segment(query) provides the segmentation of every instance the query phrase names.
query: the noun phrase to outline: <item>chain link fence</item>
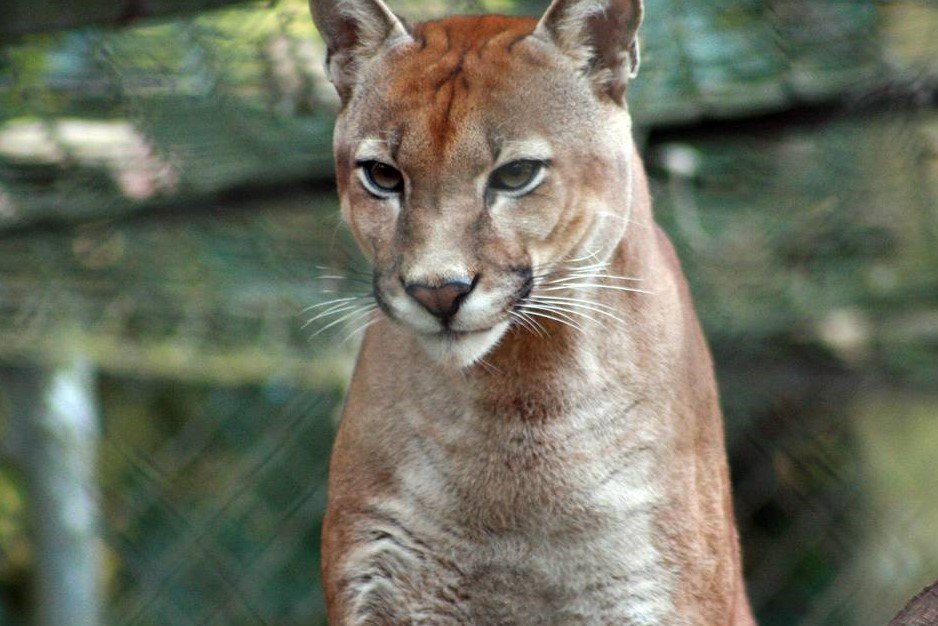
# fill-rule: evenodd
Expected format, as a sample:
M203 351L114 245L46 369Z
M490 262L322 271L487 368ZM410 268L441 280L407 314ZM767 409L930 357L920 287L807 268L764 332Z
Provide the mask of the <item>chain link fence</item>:
M331 181L330 133L337 102L322 73L322 49L301 0L281 0L196 11L164 1L113 16L95 14L52 31L41 4L0 15L0 240L0 428L0 624L205 625L324 624L317 555L328 454L357 338L341 323L330 328L303 309L327 298L360 292L368 274L340 222ZM783 0L648 0L643 71L630 95L655 194L657 217L677 244L714 352L720 378L750 594L762 625L881 625L938 573L935 455L938 440L938 148L938 8L918 1ZM539 12L545 3L503 0L451 3L412 0L392 4L411 19L456 11ZM94 604L83 616L58 617L42 590L67 587ZM67 417L85 400L89 422L44 426L35 415ZM73 577L67 567L83 559L96 581ZM52 539L76 537L69 561Z

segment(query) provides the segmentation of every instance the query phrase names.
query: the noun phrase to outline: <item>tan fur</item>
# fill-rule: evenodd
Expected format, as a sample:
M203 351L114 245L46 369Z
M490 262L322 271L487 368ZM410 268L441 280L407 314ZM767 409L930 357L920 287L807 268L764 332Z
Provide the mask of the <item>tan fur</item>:
M582 73L582 61L535 32L536 20L489 16L452 18L416 26L360 68L348 88L336 133L337 176L344 216L375 268L375 287L385 307L362 344L332 459L328 508L323 535L323 572L331 624L638 624L747 626L753 623L743 587L717 393L711 362L677 258L666 237L654 224L645 173L630 138L628 113L602 79ZM507 322L521 283L518 268L531 267L536 277L579 257L604 262L578 283L639 286L648 293L579 286L553 294L587 299L621 319L579 319L581 329L540 317L541 332ZM539 150L542 143L551 151L548 177L532 194L518 199L485 199L484 181L504 150ZM437 335L431 318L404 295L401 280L442 281L456 272L478 275L478 284L452 322L453 336ZM356 175L356 159L376 153L406 174L407 188L402 200L378 200L365 192ZM624 283L606 276L639 277L642 282ZM615 0L634 15L641 14L632 3Z

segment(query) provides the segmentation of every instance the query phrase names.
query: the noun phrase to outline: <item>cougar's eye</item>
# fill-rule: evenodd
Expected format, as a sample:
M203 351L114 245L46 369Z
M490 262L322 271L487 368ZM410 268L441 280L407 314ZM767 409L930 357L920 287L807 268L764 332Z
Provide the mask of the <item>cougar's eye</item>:
M364 161L359 164L363 184L370 193L382 198L388 198L399 194L403 191L404 183L403 176L400 171L385 163L377 161Z
M543 179L545 172L545 165L542 161L530 160L518 160L506 164L493 171L489 181L489 189L517 197L528 193L538 186Z

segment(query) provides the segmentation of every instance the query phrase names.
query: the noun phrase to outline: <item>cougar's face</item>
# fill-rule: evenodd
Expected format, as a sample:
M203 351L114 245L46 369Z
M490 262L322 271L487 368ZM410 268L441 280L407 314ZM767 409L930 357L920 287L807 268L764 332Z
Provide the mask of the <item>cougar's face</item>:
M512 311L544 277L570 258L608 255L609 242L618 241L625 225L621 216L611 216L607 205L628 193L631 150L628 115L623 108L596 98L587 80L576 71L568 58L530 35L535 21L517 18L452 18L415 27L413 38L372 63L339 117L335 141L338 179L344 217L374 268L374 293L387 315L412 330L430 354L441 361L465 367L479 359L497 343L512 323Z

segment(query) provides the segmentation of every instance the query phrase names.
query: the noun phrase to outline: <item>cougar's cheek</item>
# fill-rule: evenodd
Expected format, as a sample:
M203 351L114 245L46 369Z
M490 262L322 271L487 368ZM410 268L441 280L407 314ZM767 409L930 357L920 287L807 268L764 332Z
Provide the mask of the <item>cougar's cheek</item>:
M388 257L394 236L395 220L384 207L374 207L375 202L367 199L365 202L353 205L346 220L355 239L364 255L377 264L380 257Z

